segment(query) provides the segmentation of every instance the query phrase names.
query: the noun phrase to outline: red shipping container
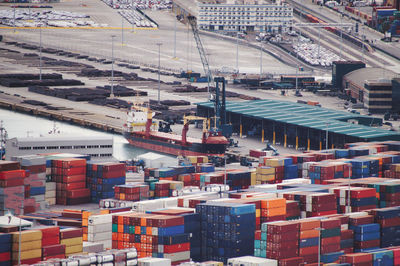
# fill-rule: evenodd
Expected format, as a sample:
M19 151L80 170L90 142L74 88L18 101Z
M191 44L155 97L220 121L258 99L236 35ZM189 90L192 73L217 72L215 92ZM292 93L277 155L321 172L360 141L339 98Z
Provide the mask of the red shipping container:
M336 228L341 227L341 220L339 219L325 219L321 220L321 228L328 229Z
M172 217L170 216L163 216L165 215L157 217L157 218L155 222L156 223L151 226L162 227L166 227L182 225L184 224L184 218L181 216Z
M267 242L267 250L273 250L290 249L298 249L299 243L297 239L296 239L292 241L288 241L277 243L275 243Z
M57 190L73 190L82 189L86 187L86 182L76 182L72 183L58 183L57 186Z
M34 174L46 172L46 165L34 165L30 166L21 166L21 169L28 170L30 174Z
M67 191L67 197L70 198L81 198L90 196L90 190L87 188L83 188L85 189L81 189L71 190Z
M341 230L341 238L342 240L347 239L353 239L354 233L354 231L352 230Z
M9 187L24 186L24 179L22 178L17 178L15 179L10 179L4 180L0 180L0 187Z
M340 242L338 243L336 243L328 245L321 245L321 254L331 253L336 252L340 250Z
M57 244L56 245L44 246L42 248L42 257L46 257L55 255L64 254L65 254L65 250L66 246L65 245Z
M6 180L10 179L25 178L26 176L26 171L24 170L13 170L9 171L4 171L0 172L0 180Z
M287 233L293 231L297 233L298 236L298 233L300 226L298 222L290 221L281 221L283 222L279 222L269 225L268 226L268 233L274 234L279 233Z
M298 254L297 250L281 250L275 251L277 250L271 251L272 250L267 250L267 256L268 258L277 259L279 260L280 259L296 257L298 256Z
M362 216L351 218L349 218L349 225L361 225L374 223L374 217L371 215L364 215L366 216Z
M0 262L4 262L12 260L11 259L11 252L2 252L4 253L0 253Z
M373 254L365 253L355 253L351 254L346 254L341 256L341 262L344 263L348 263L360 265L358 264L362 263L372 263L373 256L371 255Z
M86 175L86 167L75 167L73 168L69 168L67 169L57 168L61 171L56 173L65 176L79 175L83 174Z
M295 258L291 258L279 260L278 265L281 266L297 266L304 262L304 259L301 257L293 257Z
M168 245L164 245L164 253L173 253L185 251L190 251L190 243L180 243L182 244Z
M80 175L65 176L61 176L59 177L61 181L58 182L62 183L60 182L65 183L81 182L86 181L86 175L84 174Z
M318 254L310 254L312 255L303 256L304 261L305 262L299 265L315 266L317 264L313 264L316 263L318 260Z
M0 161L0 171L6 171L19 170L20 168L20 164L19 162L11 161Z
M340 244L341 237L339 236L334 237L322 238L321 239L321 245L327 245L336 244Z
M379 247L380 245L380 239L374 239L376 240L360 241L354 241L354 247L358 249L363 249L375 247Z
M58 236L53 236L43 237L42 240L42 246L48 246L52 245L59 244L59 234L56 235Z
M83 232L81 228L68 228L66 229L61 229L60 232L60 239L65 239L70 238L81 237Z
M126 173L125 169L121 169L123 170L117 170L109 172L102 173L102 178L115 178L122 177L126 175Z
M351 188L350 193L351 198L361 198L374 197L376 196L376 192L375 188ZM347 197L347 192L346 195Z
M39 258L35 258L23 260L20 261L21 265L24 264L25 264L29 265L34 264L42 260L42 259L40 256ZM18 261L13 261L13 265L18 265Z
M304 256L302 257L313 254L317 254L318 252L318 246L311 246L313 247L309 247L299 248L299 256Z
M65 254L57 254L59 255L54 255L46 257L42 257L42 260L45 261L49 260L50 259L63 259L65 258Z
M66 205L76 205L80 204L89 203L90 201L90 196L84 196L86 197L72 198L67 198L66 201Z
M400 217L394 217L396 218L384 219L377 219L377 221L375 221L381 225L381 228L391 227L400 226Z

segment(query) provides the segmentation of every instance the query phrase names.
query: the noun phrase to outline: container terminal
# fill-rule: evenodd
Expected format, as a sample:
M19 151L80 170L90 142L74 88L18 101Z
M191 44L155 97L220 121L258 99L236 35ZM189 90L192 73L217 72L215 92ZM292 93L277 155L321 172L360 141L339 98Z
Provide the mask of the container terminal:
M284 4L264 1L131 1L61 1L0 3L0 108L7 109L123 135L133 144L160 153L148 153L120 162L111 157L113 141L108 138L81 138L75 141L72 136L31 138L6 137L5 160L0 161L0 265L135 265L146 266L195 265L400 265L400 157L399 106L398 1L366 3L362 1L340 2L288 1ZM238 12L241 24L221 12ZM257 15L257 23L238 11ZM279 10L274 19L268 16Z

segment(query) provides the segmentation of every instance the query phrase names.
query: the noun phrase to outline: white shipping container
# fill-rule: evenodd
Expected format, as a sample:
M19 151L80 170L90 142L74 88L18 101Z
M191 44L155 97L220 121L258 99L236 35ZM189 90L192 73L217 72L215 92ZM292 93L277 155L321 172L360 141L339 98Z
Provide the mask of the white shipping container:
M56 182L47 182L46 185L46 192L49 191L56 191Z
M93 234L88 234L88 241L91 242L95 242L107 240L111 240L112 238L112 231L108 231L110 232L97 233Z
M49 198L55 198L56 196L56 190L47 191L46 189L45 197L46 199Z
M90 225L107 224L112 224L112 214L105 214L101 215L91 215L88 219L88 224Z
M250 256L243 256L245 257L232 258L228 259L227 264L227 265L232 266L278 266L278 262L277 260L262 258Z
M46 202L50 205L55 205L56 203L56 198L46 198Z
M88 233L91 234L99 233L104 232L111 232L112 230L112 223L108 223L104 224L100 224L94 225L89 224L88 229Z
M98 253L104 251L104 247L102 243L98 243L88 242L84 241L86 242L83 242L83 252L94 253Z
M36 195L30 196L35 199L36 202L45 201L45 195L43 194L39 195Z
M136 259L130 259L132 260L127 260L126 262L126 266L134 266L138 265L138 260Z
M138 259L138 265L141 266L171 266L171 260L167 258L155 258L145 257L147 258L142 258Z
M185 251L183 252L179 252L167 254L167 253L164 254L164 258L172 259L171 260L172 262L179 261L187 260L190 259L190 251Z

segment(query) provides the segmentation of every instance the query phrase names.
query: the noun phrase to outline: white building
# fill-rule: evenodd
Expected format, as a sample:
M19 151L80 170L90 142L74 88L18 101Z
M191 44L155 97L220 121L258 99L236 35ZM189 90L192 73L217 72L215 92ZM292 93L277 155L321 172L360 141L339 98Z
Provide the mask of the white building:
M197 21L200 29L206 30L225 31L245 31L250 32L254 31L259 32L286 32L292 24L293 18L293 8L287 4L279 5L237 4L199 4Z
M6 140L6 160L10 160L11 157L25 155L51 153L68 153L90 155L92 160L103 160L112 159L113 149L113 137L102 137L98 136L84 137L85 136L77 137L54 135L55 136L37 137L13 138Z

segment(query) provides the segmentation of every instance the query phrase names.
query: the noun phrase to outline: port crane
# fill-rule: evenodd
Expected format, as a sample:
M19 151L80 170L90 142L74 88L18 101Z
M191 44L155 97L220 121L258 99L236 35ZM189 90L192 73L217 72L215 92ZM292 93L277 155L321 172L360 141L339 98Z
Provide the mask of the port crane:
M199 35L199 31L197 25L197 20L195 16L188 16L187 18L189 23L191 26L192 30L196 43L197 47L203 67L203 69L207 78L208 86L208 93L210 93L210 82L212 82L212 74L209 65L207 57L205 52Z

